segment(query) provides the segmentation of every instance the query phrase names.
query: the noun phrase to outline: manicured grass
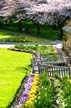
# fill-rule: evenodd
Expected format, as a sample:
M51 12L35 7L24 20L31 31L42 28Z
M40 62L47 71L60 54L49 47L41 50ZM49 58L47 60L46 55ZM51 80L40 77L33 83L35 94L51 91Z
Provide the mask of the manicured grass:
M0 31L0 41L1 43L10 42L27 42L40 43L47 43L47 40L42 38L32 37L34 36L26 35L21 33L13 32L14 33L7 31L2 31L4 30Z
M46 25L40 26L40 32L41 33L37 34L37 26L34 24L29 20L26 20L22 21L22 28L27 28L30 30L27 32L26 33L31 35L34 36L43 38L51 40L55 40L58 39L58 35L57 37L58 33L58 30L55 29L51 26ZM0 28L0 29L4 29L7 30L20 32L19 29L19 24L17 23L13 23L11 22L7 25L3 24L0 24L1 25Z
M16 92L20 85L23 78L25 77L27 71L29 74L30 70L30 66L29 66L30 64L31 54L21 52L17 52L11 51L7 49L2 49L4 48L0 49L0 108L3 107L1 108L5 108L13 99Z
M40 25L40 32L41 33L37 34L37 26L33 24L30 20L25 20L25 22L24 20L22 24L24 28L29 28L30 33L29 31L29 33L34 36L43 38L51 40L55 40L58 39L58 30L54 29L52 26L46 25Z

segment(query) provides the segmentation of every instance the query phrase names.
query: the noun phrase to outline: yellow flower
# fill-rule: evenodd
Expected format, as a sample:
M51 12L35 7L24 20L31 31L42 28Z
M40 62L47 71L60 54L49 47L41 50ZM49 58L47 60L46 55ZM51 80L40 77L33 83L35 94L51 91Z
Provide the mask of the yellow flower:
M38 90L39 86L37 86L33 85L31 89L31 91L34 90Z
M57 48L53 47L54 51L54 53L56 53L56 49Z
M30 100L33 101L35 101L33 100L37 97L35 96L36 97L31 97Z
M39 76L34 76L34 78L39 78Z
M38 77L34 77L34 80L32 81L39 81L39 78Z
M29 95L34 94L36 94L36 91L35 90L31 90L29 93Z
M67 79L69 80L67 81L71 83L71 79Z
M39 74L37 73L35 73L34 77L39 77Z
M39 82L35 81L30 85L33 86L39 84L37 83Z
M30 101L31 100L34 100L36 97L37 96L33 94L29 96Z
M32 104L33 104L32 100L29 100L25 102L25 106L28 107Z
M31 108L34 108L34 104L33 104L32 100L28 100L27 102L26 100L25 107Z

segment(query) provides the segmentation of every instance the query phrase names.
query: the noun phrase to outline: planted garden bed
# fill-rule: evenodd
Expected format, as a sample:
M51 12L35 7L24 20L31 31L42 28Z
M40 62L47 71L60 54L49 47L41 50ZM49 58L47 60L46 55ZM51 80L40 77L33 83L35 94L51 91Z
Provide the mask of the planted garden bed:
M35 51L39 51L40 53L44 51L47 47L48 46L44 46L46 47L45 49L43 45L43 49L40 45L39 47L33 46L34 47L30 46L31 47L27 46L24 46L24 49L21 45L21 47L19 50L16 46L17 51L29 51L35 55L36 55L37 59L37 61L35 57L34 58L35 62L36 61L34 64L34 66L39 64L39 65L41 69L37 71L40 73L36 73L36 71L27 78L26 83L24 83L22 94L21 94L19 99L16 104L13 104L13 107L16 108L70 108L70 100L71 96L69 96L69 94L68 95L66 99L66 93L67 93L71 92L70 91L70 89L69 92L68 91L67 92L65 86L66 82L65 81L67 81L68 87L67 85L67 90L70 88L70 84L71 80L68 80L69 77L70 79L69 75L71 75L71 71L69 67L62 66L58 66L55 64L50 65L44 64L44 66L41 62L41 59L43 60L46 59L44 55L44 57L40 58L40 54ZM47 52L47 53L51 53L51 54L47 54L50 55L46 57L50 60L51 63L53 58L53 61L62 60L61 55L57 55L56 52L55 48L54 48L51 46L48 48L52 49ZM54 53L53 55L51 52L54 52ZM31 51L29 49L30 47ZM51 55L52 57L52 58L51 60ZM66 75L67 79L65 77ZM61 77L59 76L62 75ZM65 82L65 84L63 83ZM55 78L52 78L53 77Z
M56 49L51 45L48 46L44 45L40 44L42 45L35 44L37 45L31 45L33 46L29 45L17 44L19 45L15 45L15 48L28 50L39 52L41 54L42 53L46 54L56 52Z
M48 77L46 72L41 73L43 74L34 73L36 74L30 74L30 75L26 81L26 84L25 82L23 92L17 103L14 107L15 108L71 108L70 106L71 104L70 100L71 98L71 80L68 80L65 76L62 80L58 79L55 75L55 78L50 77L52 78L50 78Z
M53 108L52 105L53 101L52 96L53 91L52 90L51 83L47 76L44 74L40 75L37 73L33 74L31 74L28 78L28 79L25 85L24 86L25 89L18 103L15 107L16 108L20 108L18 107L23 108L34 108L32 107L39 108Z

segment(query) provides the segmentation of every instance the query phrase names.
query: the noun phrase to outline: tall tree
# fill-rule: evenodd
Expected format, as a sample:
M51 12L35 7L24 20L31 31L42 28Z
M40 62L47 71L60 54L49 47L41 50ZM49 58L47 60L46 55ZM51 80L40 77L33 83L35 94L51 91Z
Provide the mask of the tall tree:
M14 0L0 0L0 17L2 17L6 18L11 16L15 13L15 9L16 3Z
M29 18L30 19L38 26L38 31L37 31L38 33L40 29L40 25L44 25L45 23L48 24L52 25L52 24L57 26L59 30L59 34L58 34L60 39L62 39L63 35L62 27L64 26L66 20L70 18L71 18L71 0L0 0L0 16L2 16L6 18L8 18L14 15L16 16L20 26L21 26L21 20L25 18Z
M24 19L25 10L25 6L27 8L28 6L29 8L31 3L30 2L32 1L28 0L0 0L0 20L7 22L12 18L13 15L13 20L17 20L13 22L19 23L19 25L18 23L19 27L20 32L22 29L22 25L21 20Z
M51 0L53 1L49 0L48 1L47 3L38 3L31 6L33 7L24 9L27 11L27 15L28 15L30 19L36 23L41 25L42 23L42 25L46 23L51 25L54 24L58 27L59 31L59 35L58 33L59 39L62 39L63 35L62 27L64 26L66 20L70 18L71 18L71 0Z

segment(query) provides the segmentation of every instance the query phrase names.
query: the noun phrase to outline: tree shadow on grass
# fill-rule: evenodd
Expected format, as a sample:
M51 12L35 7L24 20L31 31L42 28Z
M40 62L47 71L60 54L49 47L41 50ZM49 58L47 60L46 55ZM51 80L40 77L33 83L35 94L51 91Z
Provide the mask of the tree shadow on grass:
M26 67L22 66L24 67L17 67L15 70L18 72L23 72L24 73L25 71L26 75L30 70L31 69L31 65L27 65Z

